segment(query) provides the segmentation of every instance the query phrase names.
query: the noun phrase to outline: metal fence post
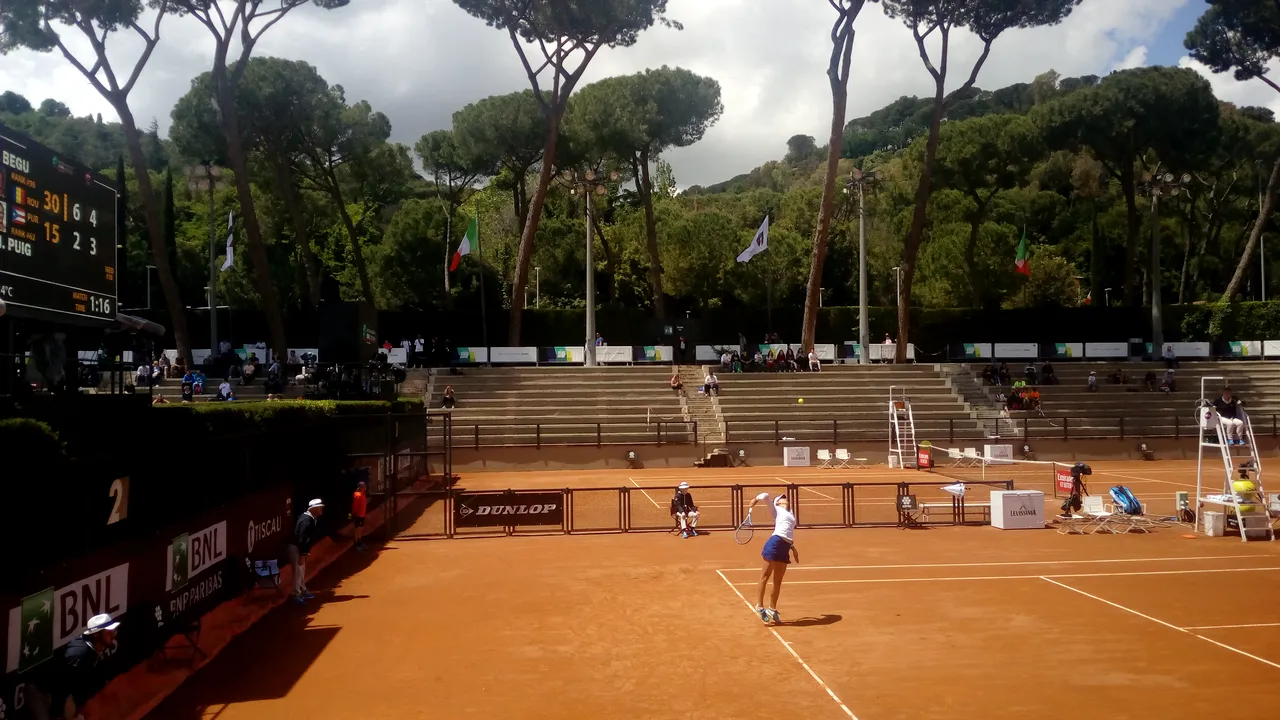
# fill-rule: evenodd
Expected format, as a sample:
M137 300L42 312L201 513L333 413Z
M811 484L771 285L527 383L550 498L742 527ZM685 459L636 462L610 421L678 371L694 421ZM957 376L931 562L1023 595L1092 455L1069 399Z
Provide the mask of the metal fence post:
M1119 423L1120 439L1125 440L1125 425L1124 418L1122 415L1119 419Z
M775 425L774 432L774 437L775 445L780 443L780 438L779 421L775 419L774 424Z
M597 448L600 448L602 445L601 422L596 422Z
M541 424L539 423L535 425L536 447L540 449L541 445Z
M838 419L832 419L833 439L832 443L839 443L838 424Z
M474 439L474 445L473 449L478 450L480 446L480 434L479 425L473 425Z

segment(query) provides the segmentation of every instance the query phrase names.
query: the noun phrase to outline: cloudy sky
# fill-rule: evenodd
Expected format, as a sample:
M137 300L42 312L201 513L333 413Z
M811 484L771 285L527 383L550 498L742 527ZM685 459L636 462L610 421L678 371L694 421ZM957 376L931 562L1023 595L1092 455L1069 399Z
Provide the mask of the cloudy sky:
M833 10L823 0L670 0L668 15L684 24L683 32L658 27L643 34L633 48L602 50L588 70L586 82L668 64L717 78L722 87L725 113L700 144L669 153L680 186L718 182L783 155L787 138L799 132L825 138L831 101L825 75ZM310 61L330 83L344 85L349 100L366 99L392 119L395 140L411 144L424 133L447 126L453 111L479 98L528 88L528 82L506 35L463 13L449 0L353 0L347 8L329 12L305 6L269 30L257 53ZM1151 64L1198 66L1187 58L1181 40L1205 7L1204 0L1086 0L1060 26L1007 33L998 40L977 84L990 89L1029 80L1050 68L1067 77ZM903 95L931 95L932 85L907 28L885 17L878 4L869 4L857 21L848 117L862 116ZM144 127L154 117L167 132L170 109L196 75L208 69L213 43L205 28L192 19L167 18L162 25L162 40L130 100L136 119ZM115 113L61 55L18 52L0 57L0 90L16 90L37 104L47 96L63 101L78 115L97 113L112 119ZM1260 82L1236 83L1228 74L1215 77L1200 67L1222 100L1280 108L1280 97ZM963 81L981 45L967 32L953 42L953 88ZM140 45L123 33L109 42L110 55L118 67L131 67ZM88 45L68 31L65 38L78 52L87 53Z

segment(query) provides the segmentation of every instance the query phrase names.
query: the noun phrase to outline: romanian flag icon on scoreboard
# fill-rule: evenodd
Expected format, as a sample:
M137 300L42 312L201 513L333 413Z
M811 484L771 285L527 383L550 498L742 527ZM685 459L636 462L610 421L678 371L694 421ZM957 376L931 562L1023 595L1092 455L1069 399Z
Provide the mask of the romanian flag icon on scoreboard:
M26 205L26 194L25 189L19 186L14 189L14 199L15 205L21 206Z

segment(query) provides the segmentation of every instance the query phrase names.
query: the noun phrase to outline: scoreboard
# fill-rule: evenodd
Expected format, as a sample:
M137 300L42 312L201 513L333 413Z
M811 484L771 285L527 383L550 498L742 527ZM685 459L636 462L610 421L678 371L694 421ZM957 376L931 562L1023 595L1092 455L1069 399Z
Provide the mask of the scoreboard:
M117 312L117 185L68 157L41 145L0 123L0 297L12 315L59 321L113 321Z

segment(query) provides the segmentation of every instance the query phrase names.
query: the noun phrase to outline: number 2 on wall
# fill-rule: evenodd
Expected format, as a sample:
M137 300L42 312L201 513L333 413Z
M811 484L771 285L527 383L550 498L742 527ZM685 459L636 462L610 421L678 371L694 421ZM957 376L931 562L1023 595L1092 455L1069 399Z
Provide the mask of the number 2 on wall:
M108 525L114 524L128 517L128 499L129 477L123 477L113 481L110 487L109 496L114 498L114 502L113 507L107 522Z

